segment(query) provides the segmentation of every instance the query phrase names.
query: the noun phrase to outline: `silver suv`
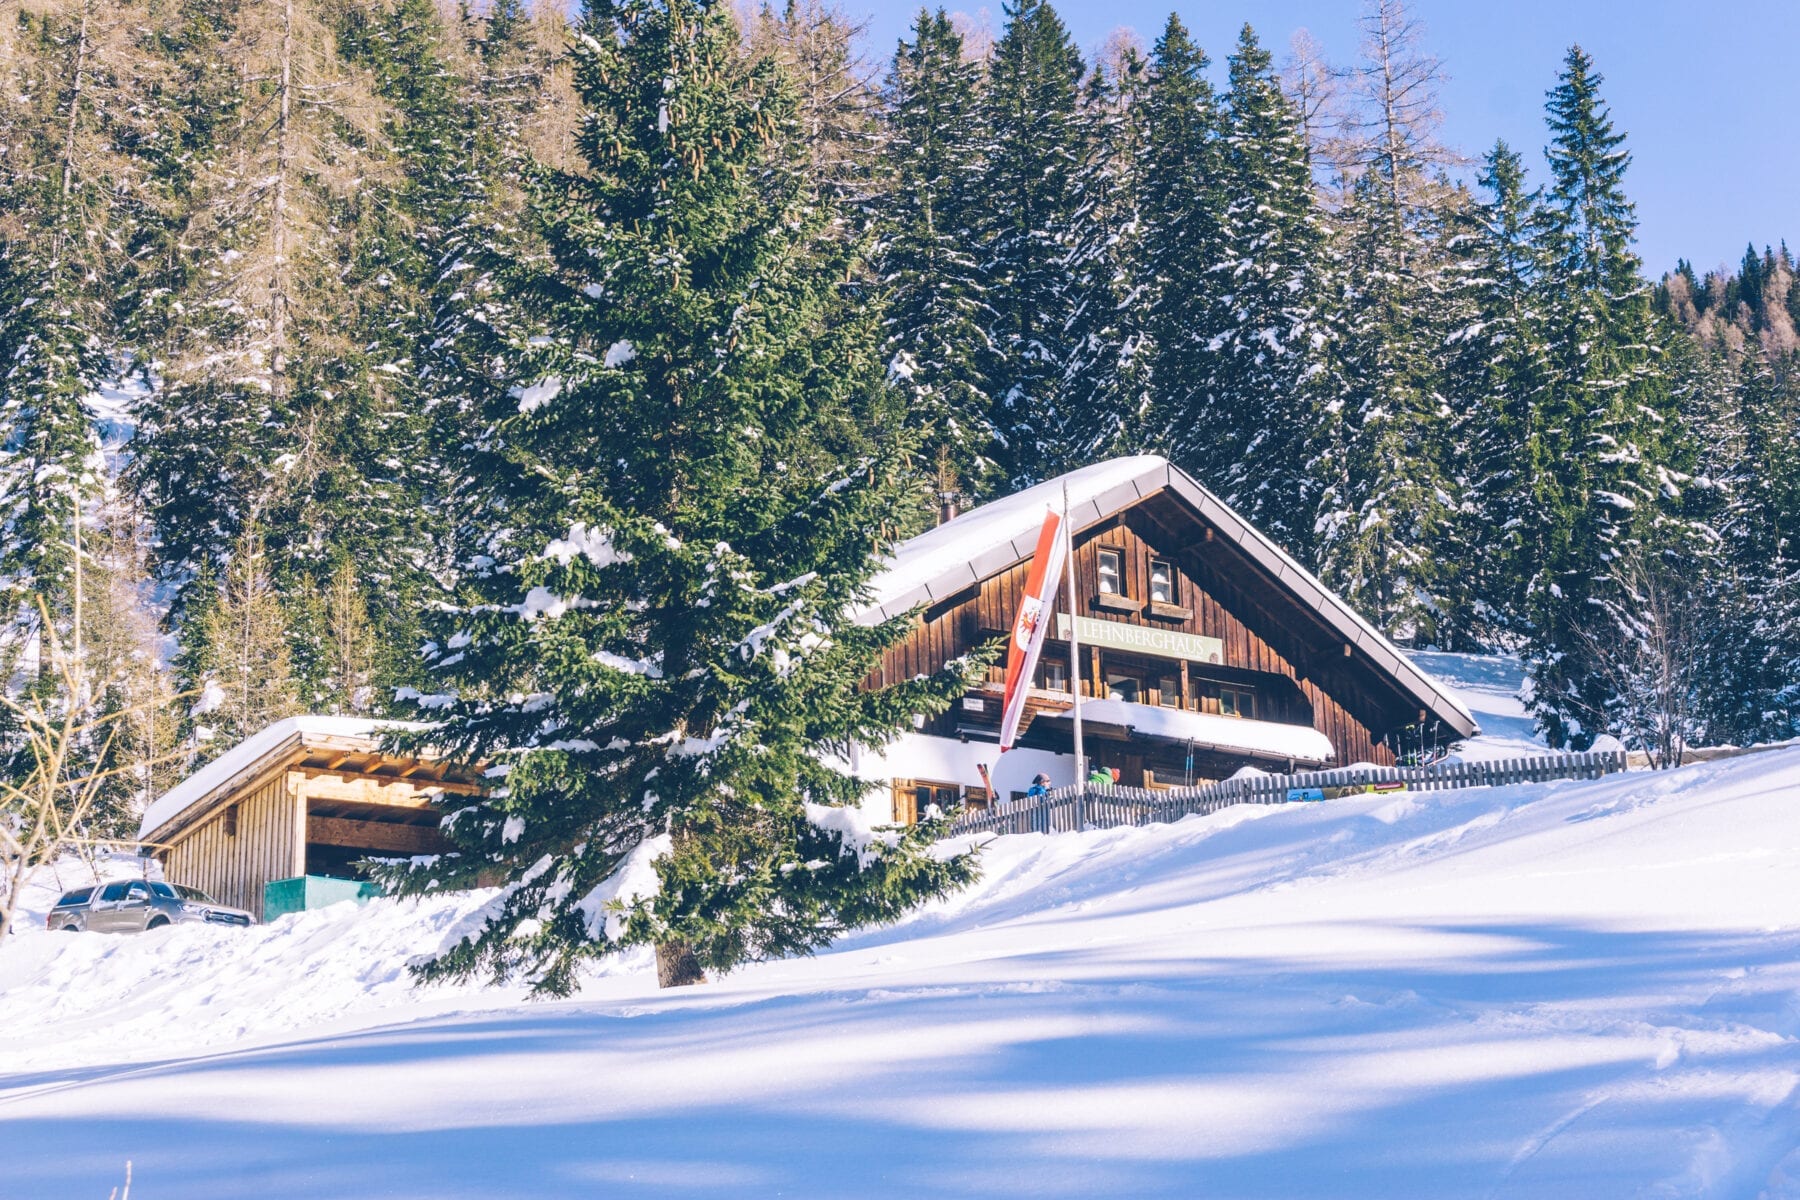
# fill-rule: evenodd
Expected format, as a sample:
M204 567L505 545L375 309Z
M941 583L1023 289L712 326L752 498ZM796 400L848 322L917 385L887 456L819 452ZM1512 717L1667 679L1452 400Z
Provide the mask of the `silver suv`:
M136 932L181 922L243 927L254 923L250 913L213 902L206 894L194 888L157 881L119 881L71 890L63 895L47 916L46 925L52 931Z

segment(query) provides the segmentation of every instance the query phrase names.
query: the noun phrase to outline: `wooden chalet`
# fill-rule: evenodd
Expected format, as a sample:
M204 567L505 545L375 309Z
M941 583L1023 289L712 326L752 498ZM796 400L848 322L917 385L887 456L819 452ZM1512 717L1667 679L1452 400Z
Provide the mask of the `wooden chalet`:
M887 653L873 685L926 674L991 639L1007 637L1046 510L1070 511L1076 581L1073 598L1061 587L1017 747L998 756L1003 662L953 707L879 753L860 753L850 765L865 777L892 781L871 804L879 818L891 799L892 819L911 822L926 803L990 802L980 769L985 765L1000 796L1020 794L1040 772L1057 787L1074 781L1069 655L1071 618L1078 636L1085 750L1091 763L1116 772L1123 785L1161 787L1220 780L1247 766L1279 772L1364 762L1383 764L1478 733L1472 714L1338 597L1207 490L1159 456L1142 456L1097 464L956 517L897 548L862 619L870 623L921 608L913 633Z
M392 724L350 718L303 716L280 721L254 735L159 797L146 812L138 835L141 844L161 861L166 878L207 892L221 902L246 909L263 918L266 885L283 881L359 879L356 861L373 856L391 857L442 852L450 847L438 828L439 814L430 807L437 795L480 790L474 781L429 758L398 757L382 751L381 736Z

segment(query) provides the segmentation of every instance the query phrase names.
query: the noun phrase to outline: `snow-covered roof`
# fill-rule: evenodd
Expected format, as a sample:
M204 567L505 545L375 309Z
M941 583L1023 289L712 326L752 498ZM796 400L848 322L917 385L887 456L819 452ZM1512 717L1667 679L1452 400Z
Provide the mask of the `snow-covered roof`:
M1329 762L1335 755L1330 739L1314 727L1226 716L1111 699L1084 700L1081 710L1084 723L1122 726L1144 736L1163 738L1245 756L1315 765ZM1037 721L1072 720L1072 714L1058 712L1039 715Z
M885 568L871 583L871 600L858 619L872 624L951 597L1031 557L1046 509L1063 510L1065 486L1072 529L1079 532L1158 492L1172 491L1298 600L1321 616L1348 645L1367 657L1425 709L1465 737L1480 731L1474 717L1453 693L1416 665L1329 588L1209 491L1159 455L1141 455L1096 463L979 507L896 547Z
M257 775L278 760L301 748L329 746L354 751L378 750L380 734L425 727L417 723L305 714L272 723L181 781L151 803L141 821L138 839L146 842L197 805L242 777Z
M870 623L907 611L915 605L945 598L1033 554L1046 509L1062 510L1064 485L1077 529L1092 522L1081 514L1083 506L1095 506L1097 515L1115 510L1119 505L1100 503L1120 488L1131 489L1126 504L1140 497L1133 485L1144 473L1169 466L1160 456L1136 456L1094 464L973 509L896 547L885 570L872 581Z

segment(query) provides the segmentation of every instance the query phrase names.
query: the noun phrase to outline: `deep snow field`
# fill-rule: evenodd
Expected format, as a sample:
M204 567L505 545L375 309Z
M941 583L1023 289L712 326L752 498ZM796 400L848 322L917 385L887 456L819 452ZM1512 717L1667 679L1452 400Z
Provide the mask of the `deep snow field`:
M509 989L409 987L404 962L448 938L480 898L342 905L244 932L188 927L133 937L46 934L37 915L0 954L0 1198L105 1197L133 1162L132 1200L319 1197L1381 1197L1800 1197L1800 749L1782 749L1663 774L1230 810L1164 827L992 840L977 888L812 959L759 965L702 988L659 994L646 955L612 964L570 1002L526 1003ZM1504 662L1428 662L1459 685L1498 747L1528 741Z

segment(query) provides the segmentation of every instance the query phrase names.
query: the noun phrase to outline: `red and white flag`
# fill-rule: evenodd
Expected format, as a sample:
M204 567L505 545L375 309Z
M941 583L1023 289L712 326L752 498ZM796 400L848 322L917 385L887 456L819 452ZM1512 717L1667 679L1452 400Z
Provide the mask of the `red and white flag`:
M1016 736L1042 645L1048 629L1066 552L1066 544L1061 534L1062 517L1053 510L1046 513L1011 634L1006 670L1003 715L1000 733L1000 749L1002 753L1010 749Z

